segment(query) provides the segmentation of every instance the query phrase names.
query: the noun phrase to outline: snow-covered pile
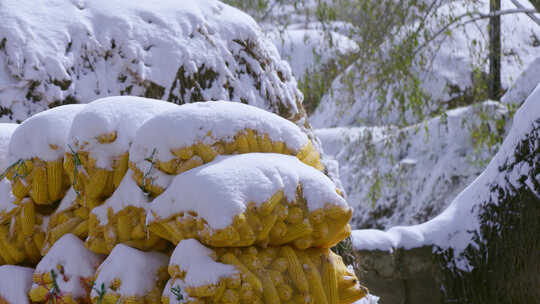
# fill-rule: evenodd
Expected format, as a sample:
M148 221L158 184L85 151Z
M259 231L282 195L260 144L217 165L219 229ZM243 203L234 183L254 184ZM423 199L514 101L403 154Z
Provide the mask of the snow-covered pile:
M449 207L432 220L413 226L400 226L394 227L385 232L374 230L357 230L352 233L353 247L357 250L383 250L388 251L397 248L403 248L407 249L421 247L427 245L435 245L443 249L453 248L457 268L470 270L470 263L467 259L467 255L463 254L465 249L471 246L476 248L482 237L481 229L482 225L489 225L498 223L481 222L481 215L489 205L498 206L506 196L513 196L518 195L520 191L531 191L538 197L536 176L533 172L537 161L536 150L538 143L540 124L540 84L535 89L514 116L512 128L499 150L483 173L452 201Z
M482 72L488 72L487 60L482 61L487 53L488 38L484 34L487 30L488 18L469 23L462 27L451 28L451 35L441 35L433 42L433 46L423 49L421 53L426 57L428 64L424 67L415 62L410 71L420 79L419 87L428 95L430 102L422 107L424 114L429 114L441 107L441 104L465 94L474 84L474 68L477 64ZM351 66L334 80L332 87L322 99L320 105L309 119L312 125L318 128L341 126L359 126L392 124L409 123L416 123L420 119L411 111L407 109L405 117L402 113L402 109L396 106L389 108L389 102L397 102L391 95L398 90L403 90L403 84L398 82L385 87L388 91L382 102L380 96L383 92L378 90L370 77L378 70L379 66L371 66L364 61ZM502 54L502 84L504 89L509 89L524 69L538 57L538 39L540 35L540 27L526 15L521 13L501 16ZM462 2L450 2L437 9L436 15L443 20L451 15L457 16L466 12L477 11L487 13L489 9L489 2L484 0L469 4ZM441 28L440 20L428 17L427 28L435 32ZM516 9L511 0L502 0L502 10ZM367 71L367 75L363 78L360 71ZM526 3L527 7L533 7L526 1L520 1ZM384 46L382 52L386 52Z
M212 100L221 99L243 102L260 107L302 124L305 117L301 103L302 98L287 63L281 60L275 46L266 38L252 18L236 9L215 0L187 1L162 1L158 4L141 1L114 0L78 1L60 0L53 3L29 1L10 0L1 2L0 13L0 97L4 121L20 121L35 113L63 103L85 103L101 97L126 94L164 99L178 103L186 103L198 100Z
M501 101L506 104L512 104L518 106L530 95L534 89L540 82L540 57L538 57L533 61L529 65L517 79L514 83L502 97Z
M374 227L382 229L398 225L408 225L421 223L440 213L456 196L482 172L485 162L491 159L498 147L485 148L479 138L473 137L481 128L493 136L503 136L505 129L500 130L496 124L496 120L503 120L508 117L508 112L502 104L492 101L488 101L481 104L456 109L448 111L444 117L437 117L423 123L402 129L391 127L367 127L318 129L315 133L321 140L325 153L339 160L341 180L347 195L348 203L354 207L353 228L361 228ZM490 121L481 121L484 115L490 116Z
M18 126L18 124L6 123L0 123L0 172L4 172L10 164L9 163L8 159L9 143L12 136L15 130Z
M103 260L103 257L92 252L85 247L83 242L73 234L66 234L55 243L50 250L41 260L35 268L35 277L41 277L44 275L48 275L53 271L57 276L56 283L62 296L70 296L74 300L87 300L87 289L92 283L95 272L97 268ZM33 280L32 289L47 288L42 280ZM43 298L34 300L38 301L43 301L47 299Z
M32 279L33 269L31 268L9 265L0 266L0 303L10 303L25 304L30 303L27 295L32 283Z

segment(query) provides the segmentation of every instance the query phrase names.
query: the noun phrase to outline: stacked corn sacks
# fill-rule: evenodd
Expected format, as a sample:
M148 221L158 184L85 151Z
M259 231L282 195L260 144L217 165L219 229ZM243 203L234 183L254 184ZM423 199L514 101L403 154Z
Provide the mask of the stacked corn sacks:
M76 236L72 234L66 234L58 240L45 256L41 260L36 267L32 277L32 285L29 292L29 296L32 302L41 303L52 301L58 303L74 304L77 303L90 303L89 293L93 286L94 276L97 268L103 260L104 257L96 254L87 249L82 241Z

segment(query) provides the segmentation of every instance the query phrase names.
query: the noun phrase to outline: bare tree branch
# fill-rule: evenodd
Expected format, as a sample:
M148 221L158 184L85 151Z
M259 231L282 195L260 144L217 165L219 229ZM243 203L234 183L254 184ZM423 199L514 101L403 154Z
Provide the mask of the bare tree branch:
M526 13L533 21L539 25L540 25L540 18L539 18L532 13ZM519 0L511 0L514 5L518 8L521 9L525 9L525 8L522 4L517 1Z

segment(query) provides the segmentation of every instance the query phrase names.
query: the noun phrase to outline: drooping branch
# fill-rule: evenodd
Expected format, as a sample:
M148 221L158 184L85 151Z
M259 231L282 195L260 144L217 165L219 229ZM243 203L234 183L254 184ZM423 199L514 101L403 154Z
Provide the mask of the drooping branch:
M526 13L533 21L539 25L540 25L540 18L539 18L533 13ZM521 9L525 9L525 7L517 0L511 0L512 2L517 8ZM540 5L538 2L535 4L539 5L537 8L537 10L540 10ZM534 1L533 4L534 6Z

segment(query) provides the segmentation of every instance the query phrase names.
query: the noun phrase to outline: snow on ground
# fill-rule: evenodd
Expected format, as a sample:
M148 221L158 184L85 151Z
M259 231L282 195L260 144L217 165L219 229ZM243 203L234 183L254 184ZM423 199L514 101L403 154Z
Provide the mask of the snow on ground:
M463 270L470 270L467 259L459 254L472 242L473 233L480 228L478 216L481 204L488 201L497 202L498 193L494 193L490 190L496 185L506 188L513 186L518 188L519 179L524 175L534 179L529 174L529 166L520 164L503 169L507 163L513 163L515 157L514 153L519 144L539 123L538 119L540 111L540 83L516 113L513 120L513 124L508 135L497 153L482 174L454 199L448 208L436 217L422 224L411 226L395 226L384 232L369 230L355 230L352 234L353 246L355 250L372 249L387 250L394 248L415 248L427 245L435 245L444 249L453 247L456 260L456 265Z
M9 265L0 266L0 303L3 299L7 303L25 304L30 303L28 296L32 282L32 277L34 270L31 268Z
M277 47L282 59L287 60L291 66L292 71L294 76L300 80L314 71L319 71L334 60L341 56L345 56L357 50L358 47L355 42L346 36L335 32L326 33L322 30L310 29L289 29L282 32L277 30L267 32L268 36Z
M159 218L165 219L180 212L194 211L208 222L209 226L214 229L222 229L232 224L235 216L245 211L249 202L253 202L258 206L267 201L278 191L283 190L284 196L289 202L296 201L297 186L302 185L302 192L309 211L313 211L323 207L328 204L346 207L347 203L336 191L336 187L330 179L321 172L314 168L303 163L294 156L266 153L249 153L231 156L217 156L212 162L193 169L176 176L167 190L152 201L148 218L149 223Z
M243 12L215 0L183 1L164 0L158 5L152 2L121 0L70 1L38 2L30 0L5 0L0 7L0 104L4 114L0 119L4 121L20 121L37 112L62 103L85 103L101 97L126 94L158 98L181 103L203 100L219 99L245 102L296 120L302 118L301 95L287 63L281 60L275 47L264 35L254 20Z
M14 131L9 144L8 163L11 164L21 159L29 159L37 157L44 161L56 161L64 156L66 143L68 138L68 133L74 117L84 108L84 105L64 105L37 114L26 120Z
M424 113L428 114L439 107L441 102L445 102L457 97L473 85L472 71L474 66L479 61L481 70L487 72L487 64L481 60L487 55L487 39L484 34L487 30L487 18L453 30L450 36L442 35L435 45L420 52L428 59L427 69L415 63L412 68L413 73L417 75L422 82L420 86L430 97L431 104L423 106ZM379 99L381 92L375 89L375 84L369 84L371 75L379 68L360 61L349 68L333 82L331 90L323 97L319 106L310 118L312 125L318 128L353 125L358 126L393 124L402 124L404 118L411 124L419 121L412 111L406 111L405 117L397 107L389 109L388 105L392 99L391 93L403 87L399 82L388 87L389 93L383 97L386 111L383 115L380 110L381 103ZM502 66L502 80L503 88L509 88L525 68L538 57L540 46L538 42L540 35L540 26L524 14L503 15L501 23L503 47ZM439 16L459 15L467 9L488 12L489 1L481 1L471 7L466 7L462 2L450 3L439 8L437 12ZM510 0L502 0L502 9L515 8ZM437 21L429 19L428 27L436 29L440 27ZM368 70L366 77L360 76L359 68ZM471 41L477 42L471 46Z
M35 272L39 274L49 273L51 270L58 271L58 264L62 267L63 271L60 271L58 280L56 281L61 292L71 294L74 299L85 298L87 294L86 288L83 284L85 280L91 280L93 277L98 266L103 260L103 256L95 254L85 247L83 242L73 234L67 234L62 237L52 246L50 250L41 260L36 267ZM35 282L32 287L39 287Z
M341 181L348 196L347 201L354 209L352 224L356 228L388 228L395 225L408 225L421 223L440 213L452 200L461 191L481 173L487 160L491 158L498 148L474 150L479 139L471 137L480 127L481 117L490 117L490 134L497 135L496 120L506 118L508 114L506 108L498 102L488 101L482 104L455 109L447 112L445 117L437 117L423 123L402 129L390 127L368 127L319 129L314 132L321 140L325 153L339 160ZM487 126L489 122L485 122L483 128Z

